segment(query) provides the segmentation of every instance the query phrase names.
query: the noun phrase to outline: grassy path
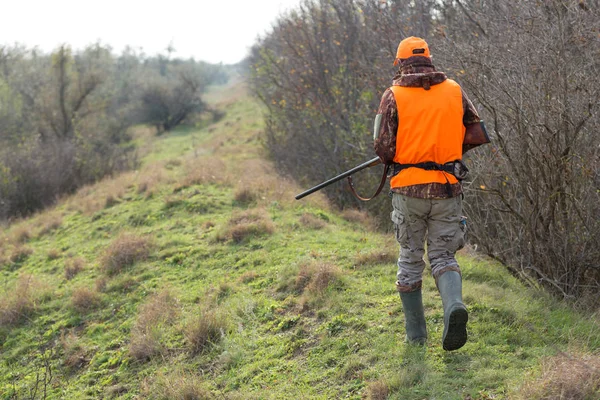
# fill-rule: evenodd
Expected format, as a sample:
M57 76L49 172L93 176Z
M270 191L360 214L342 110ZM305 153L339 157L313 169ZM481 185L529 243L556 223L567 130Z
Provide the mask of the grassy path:
M227 114L224 119L207 127L182 129L155 139L140 131L146 153L141 169L83 189L54 208L4 229L0 235L0 399L48 398L53 399L342 399L473 399L542 398L544 390L557 391L547 376L563 365L572 375L560 377L581 387L600 369L598 354L600 347L598 315L584 315L520 284L499 265L472 254L459 254L464 276L464 298L470 310L470 340L463 349L450 353L441 350L442 306L432 278L427 277L423 289L430 340L425 348L404 345L401 304L394 288L396 245L390 236L371 231L368 217L358 212L336 212L318 193L298 203L292 197L302 189L276 175L272 166L263 159L260 145L261 109L240 86L215 90L208 99Z

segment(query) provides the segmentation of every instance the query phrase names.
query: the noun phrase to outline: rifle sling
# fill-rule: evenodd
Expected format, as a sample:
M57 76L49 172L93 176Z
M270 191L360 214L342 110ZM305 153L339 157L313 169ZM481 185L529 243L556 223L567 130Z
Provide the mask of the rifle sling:
M376 197L378 195L379 195L383 188L386 182L387 178L388 171L390 166L389 164L386 164L382 175L381 181L377 190L373 196L366 198L364 198L357 194L357 193L354 187L352 179L352 176L348 176L348 181L352 194L358 199L362 201L369 201Z

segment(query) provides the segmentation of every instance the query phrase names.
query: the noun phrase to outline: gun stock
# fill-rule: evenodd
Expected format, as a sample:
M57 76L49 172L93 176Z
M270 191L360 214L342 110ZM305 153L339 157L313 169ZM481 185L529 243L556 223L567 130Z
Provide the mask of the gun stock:
M305 191L295 196L295 200L299 200L325 187L343 179L350 176L355 173L364 169L378 165L382 162L381 161L378 156L372 159L349 170L320 184Z

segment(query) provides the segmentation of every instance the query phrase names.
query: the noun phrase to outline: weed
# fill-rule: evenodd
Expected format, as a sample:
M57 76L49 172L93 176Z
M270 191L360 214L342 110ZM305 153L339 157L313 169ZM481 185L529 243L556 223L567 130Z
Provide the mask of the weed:
M55 260L61 257L61 252L57 249L50 249L47 254L48 261L49 260Z
M96 278L95 284L95 290L101 293L105 292L107 287L108 281L108 279L104 276L97 279Z
M148 238L143 237L130 233L123 233L112 242L106 250L101 260L101 267L103 271L109 275L113 275L119 273L126 267L130 266L139 261L144 260L149 256L151 244Z
M187 186L210 183L225 184L229 182L229 177L227 174L227 168L222 159L214 157L207 157L195 158L188 158L184 164L183 168L185 175L181 183L182 185Z
M101 298L98 292L86 287L79 287L74 290L71 297L71 303L75 310L80 313L85 313L98 307L101 302Z
M141 307L135 323L131 331L130 337L129 350L130 354L135 360L142 361L148 360L157 354L163 353L165 349L163 342L166 327L172 324L178 314L178 301L170 292L165 290L153 296Z
M42 236L47 234L59 228L62 224L62 215L56 213L48 213L43 215L38 222L41 227L40 228L39 235Z
M541 376L525 384L520 393L518 398L523 399L539 399L558 400L562 399L579 400L597 399L600 392L600 356L585 356L569 355L562 353L547 359L542 362L542 371Z
M243 283L248 283L256 279L260 276L256 271L248 271L246 272L240 276L239 281L241 281Z
M22 245L18 245L13 248L13 249L9 257L9 261L14 264L18 264L23 263L32 253L33 255L33 249L30 247Z
M64 273L65 279L70 280L72 279L83 270L85 261L82 257L78 257L76 258L71 258L66 261L65 269Z
M361 211L356 209L350 208L344 209L341 215L345 220L350 222L357 223L367 228L372 227L373 222L371 218L366 211Z
M327 223L321 219L310 213L303 213L299 220L302 225L310 229L321 229L327 226Z
M380 249L377 249L366 252L360 252L356 254L355 261L356 266L370 266L380 264L388 265L391 264L395 264L398 256L396 248L387 246Z
M33 276L24 274L19 277L12 288L2 296L0 298L0 327L13 326L23 322L31 316L35 310L37 301L44 295L45 287Z
M244 241L248 238L259 236L269 235L274 232L274 225L264 210L255 210L257 209L234 213L234 214L230 219L226 228L217 233L216 237L218 241L232 240L236 243L240 243Z
M211 400L215 398L207 389L205 389L200 378L189 373L181 372L177 372L167 375L161 374L150 387L141 393L149 397L164 400L178 399L187 400Z
M234 199L237 203L241 205L246 206L256 201L260 197L254 188L248 186L245 182L237 187L234 193Z
M386 382L379 380L369 384L366 390L365 397L366 400L386 400L390 394L389 388Z
M17 244L22 244L32 238L32 234L31 227L25 224L21 224L13 229L12 232L12 241Z
M211 346L220 342L226 331L228 322L223 314L213 310L208 310L201 313L192 319L187 325L184 332L189 351L194 355L201 353Z
M65 334L64 331L61 335L59 342L63 351L63 365L71 370L80 369L90 361L86 357L87 350L82 346L80 338L72 332Z

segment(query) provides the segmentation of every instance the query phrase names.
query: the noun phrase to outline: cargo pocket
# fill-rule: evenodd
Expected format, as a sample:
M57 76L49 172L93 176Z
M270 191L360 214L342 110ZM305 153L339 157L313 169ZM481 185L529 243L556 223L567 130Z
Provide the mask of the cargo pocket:
M400 245L405 244L407 236L407 231L404 216L399 212L395 210L391 214L391 218L394 224L394 228L396 240Z
M463 249L465 245L467 240L467 217L465 216L461 216L460 219L459 224L459 228L457 231L456 237L457 243L457 250Z

